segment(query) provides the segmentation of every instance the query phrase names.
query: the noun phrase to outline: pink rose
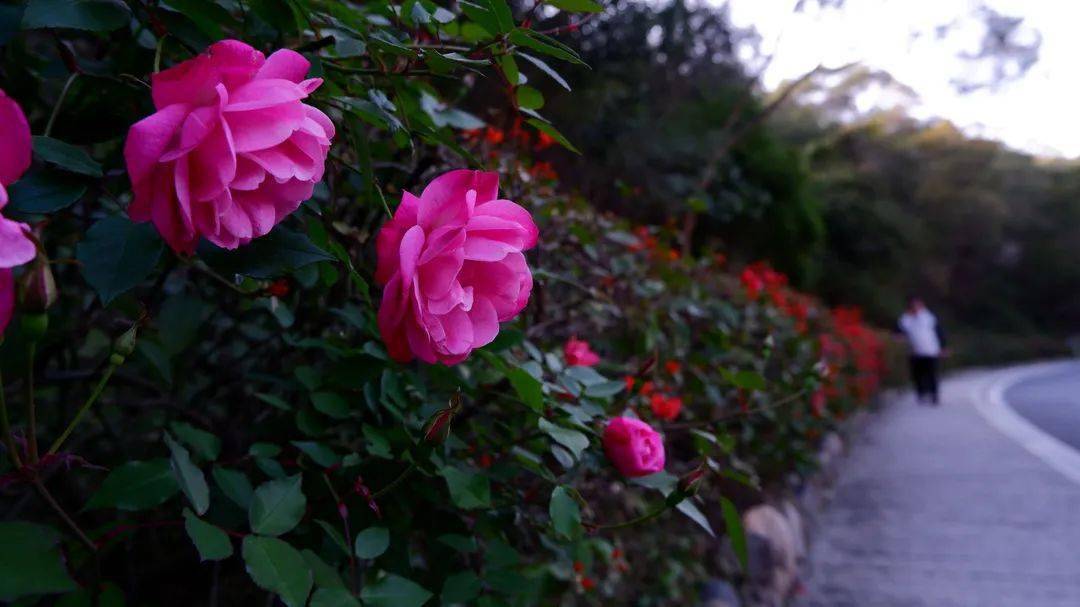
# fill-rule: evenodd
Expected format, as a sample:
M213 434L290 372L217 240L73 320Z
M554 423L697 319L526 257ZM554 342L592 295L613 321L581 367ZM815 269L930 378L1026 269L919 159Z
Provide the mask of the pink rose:
M30 166L32 153L31 133L25 116L17 103L0 90L0 210L9 202L6 187L17 181ZM6 328L13 314L15 294L13 274L10 268L29 262L36 256L36 246L28 236L30 228L25 224L0 217L0 336Z
M635 418L617 417L609 421L603 433L602 441L606 455L616 468L626 477L641 477L664 470L665 460L665 452L661 436L647 424Z
M535 246L539 232L528 211L511 201L498 199L498 176L494 173L456 169L433 180L418 197L406 192L392 219L381 228L377 241L378 265L375 279L385 287L377 319L380 331L392 358L403 363L415 357L429 363L455 364L467 358L472 350L492 342L498 333L500 322L510 320L526 306L532 289L532 276L522 251Z
M322 79L303 79L311 65L302 55L284 48L267 57L241 41L227 40L213 44L205 53L152 76L152 96L157 112L130 127L124 152L135 196L127 211L134 221L152 221L167 243L177 252L193 252L201 236L220 247L233 249L265 234L311 196L315 185L323 178L325 160L336 130L325 114L301 101L321 85Z
M564 346L564 357L568 366L593 366L597 364L600 359L598 355L590 349L590 345L587 341L577 339L575 335L567 341Z

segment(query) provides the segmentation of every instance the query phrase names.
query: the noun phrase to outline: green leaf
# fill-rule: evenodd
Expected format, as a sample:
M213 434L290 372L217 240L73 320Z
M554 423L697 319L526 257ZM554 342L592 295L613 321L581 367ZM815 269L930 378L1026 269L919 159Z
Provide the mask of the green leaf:
M313 576L301 554L289 544L279 539L250 535L243 540L242 553L247 572L259 587L277 594L288 607L303 607L313 584Z
M254 396L260 400L278 409L287 411L292 409L292 406L282 398L272 394L260 393L256 393Z
M130 18L130 9L120 0L30 0L23 15L22 25L23 29L55 28L67 28L106 32L126 26Z
M343 419L349 417L350 409L348 402L341 396L335 393L325 392L317 392L310 395L311 402L315 409L326 415L335 419Z
M213 461L217 459L221 449L221 440L216 436L210 433L183 422L173 422L169 425L173 433L182 441L190 446L198 457L206 461Z
M166 5L187 17L205 34L212 40L217 40L223 38L222 26L234 23L230 13L221 6L212 0L167 0Z
M543 418L540 418L538 423L540 430L547 434L558 443L566 447L573 455L575 459L580 459L581 454L590 444L589 438L581 432L554 424Z
M226 559L232 555L234 550L228 535L218 527L202 520L185 507L183 514L185 521L185 529L195 545L202 561L214 561Z
M601 398L609 398L625 390L625 382L617 381L604 381L599 383L593 384L586 387L584 392L586 396Z
M316 519L315 521L326 533L334 543L336 545L340 548L345 555L352 556L352 554L345 540L340 531L324 520Z
M575 153L580 154L579 150L569 142L564 135L547 122L534 118L529 118L526 122L541 131L545 133L554 139L565 148Z
M509 35L509 40L513 43L568 62L585 65L575 51L552 38L531 30L516 27Z
M489 479L485 476L476 472L468 471L453 467L445 467L440 472L446 481L454 504L460 508L469 509L490 508L490 486Z
M315 586L321 588L346 588L337 570L329 565L313 551L309 549L303 549L301 553L313 575Z
M522 52L518 52L517 56L530 62L568 91L572 91L569 83L554 69L544 61L536 57Z
M728 498L721 496L720 501L727 534L730 539L733 549L744 571L747 569L748 559L747 542L741 518L733 502Z
M65 172L47 168L33 169L9 188L10 205L6 209L28 214L49 213L64 209L76 202L85 194L87 188L81 179Z
M676 505L676 509L678 510L704 529L710 536L715 537L715 533L704 514L700 510L690 499L684 499Z
M100 220L89 229L84 240L78 244L76 256L81 265L82 275L97 292L102 301L106 305L116 297L138 284L154 270L163 248L163 243L152 224L147 223L135 224L125 217L117 215Z
M542 389L542 383L522 368L512 368L507 370L506 375L515 391L525 404L538 413L544 411L544 401Z
M215 247L206 241L202 242L198 249L199 256L210 265L219 271L227 274L238 274L260 279L273 278L314 263L335 260L334 256L313 244L306 234L278 226L268 234L254 240L248 245L232 251L228 251Z
M33 136L33 143L34 153L43 160L71 172L99 178L103 175L101 165L95 161L81 148L50 137L40 136Z
M289 531L297 525L303 516L306 506L306 498L302 491L302 475L298 474L293 476L265 482L256 489L249 511L249 520L252 531L259 534L277 536Z
M310 607L360 607L360 604L354 596L347 590L343 588L318 588L313 595L310 603Z
M544 97L540 91L527 85L517 87L516 96L518 104L521 108L534 110L542 108L544 104Z
M552 493L549 505L549 513L553 527L558 535L566 539L572 539L578 536L581 530L580 508L577 502L566 487L557 486Z
M603 7L592 0L547 0L546 3L561 10L569 12L582 12L597 13L603 11Z
M328 468L332 467L340 463L341 459L334 451L324 444L312 441L292 441L291 443L310 458L321 467Z
M732 383L738 387L749 390L764 390L767 386L765 379L760 374L753 371L745 370L734 373L731 377Z
M2 522L0 526L0 600L11 601L25 596L69 592L78 588L69 576L64 565L64 560L59 548L60 534L50 527L23 522Z
M198 340L200 330L204 325L204 319L211 308L203 301L187 293L179 293L168 298L163 304L156 320L159 328L160 340L165 351L171 356L178 355Z
M202 471L192 462L189 452L166 432L163 437L171 452L170 466L173 474L179 485L196 511L200 516L205 514L209 507L209 489Z
M445 605L460 604L471 604L479 595L482 588L481 580L472 571L464 571L451 575L445 579L440 597L440 602Z
M372 559L376 558L382 554L388 549L390 542L389 532L386 528L380 527L370 527L358 533L355 542L355 553L357 557L367 559Z
M433 595L421 586L406 578L391 574L385 577L365 586L361 592L361 599L366 607L422 607Z
M224 494L239 507L245 510L249 509L254 493L253 487L247 476L242 472L214 465L211 472L214 481Z
M162 458L146 461L131 461L113 469L108 475L86 505L85 510L112 507L120 510L135 511L154 507L163 503L177 493L180 489L170 469L168 460Z

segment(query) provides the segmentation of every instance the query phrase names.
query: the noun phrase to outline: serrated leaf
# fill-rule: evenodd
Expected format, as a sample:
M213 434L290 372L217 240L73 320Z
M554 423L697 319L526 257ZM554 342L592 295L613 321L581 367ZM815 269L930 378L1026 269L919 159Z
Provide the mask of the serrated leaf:
M289 544L279 539L252 535L244 537L242 552L247 572L259 587L277 594L288 607L301 607L305 604L313 584L313 576L301 554Z
M566 539L572 539L578 536L581 530L580 507L567 488L558 485L552 493L549 505L549 513L553 527L558 535Z
M310 607L360 607L360 604L354 596L347 590L343 588L318 588L313 595L310 603Z
M248 477L242 472L214 465L211 472L212 477L219 488L231 501L244 510L248 510L254 494L254 489Z
M185 507L183 514L185 521L185 529L199 553L201 560L206 561L213 561L222 560L231 556L234 550L228 535L218 527L202 520Z
M361 592L361 599L366 607L422 607L433 595L423 587L409 579L397 575L391 574L365 586Z
M472 509L489 508L491 504L490 487L489 479L485 475L472 471L468 471L453 467L445 467L440 472L446 481L450 492L452 501L457 507L465 509Z
M106 32L126 26L130 18L130 9L121 0L30 0L26 6L22 21L22 29L66 28Z
M544 408L544 400L542 388L542 383L526 371L520 368L511 368L506 371L506 377L510 382L515 391L525 404L534 411L538 413L542 412Z
M83 241L78 244L76 256L80 263L82 275L97 292L102 301L106 305L119 295L135 286L150 274L155 267L163 249L163 243L154 227L150 223L136 224L122 216L111 216L95 223L88 231Z
M298 474L293 476L269 481L259 486L255 491L249 510L249 522L253 532L264 535L277 536L292 530L300 521L306 509L306 497L302 490L302 475Z
M552 423L546 419L540 418L538 423L539 429L547 434L554 440L568 449L575 459L580 459L581 455L590 443L589 438L584 434L578 431L560 426Z
M92 159L86 151L81 148L50 137L40 136L33 136L33 143L34 153L43 160L70 172L101 178L103 174L101 165Z
M87 503L85 509L94 509L112 507L121 510L135 511L154 507L163 503L180 491L179 487L170 469L168 460L161 458L147 461L131 461L113 469Z
M74 591L78 587L67 573L59 546L60 534L51 527L17 521L0 523L0 600L11 601L26 596Z
M197 514L201 515L205 514L209 507L209 489L202 471L194 464L187 449L178 443L166 432L163 437L171 453L170 466L172 472L181 489L187 497Z
M357 557L367 559L374 559L381 555L388 549L390 542L389 531L383 527L370 527L357 534L354 547L355 553Z

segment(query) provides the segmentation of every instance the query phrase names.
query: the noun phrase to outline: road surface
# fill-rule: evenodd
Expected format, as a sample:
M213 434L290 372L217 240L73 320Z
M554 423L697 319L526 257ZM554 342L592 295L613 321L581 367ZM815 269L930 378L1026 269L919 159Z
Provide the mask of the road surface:
M803 607L1080 607L1080 454L1067 445L1080 446L1080 364L1051 363L1020 368L963 374L944 382L942 407L915 406L909 393L890 401L856 438L841 469L834 499L821 516L813 536L805 594L796 603Z

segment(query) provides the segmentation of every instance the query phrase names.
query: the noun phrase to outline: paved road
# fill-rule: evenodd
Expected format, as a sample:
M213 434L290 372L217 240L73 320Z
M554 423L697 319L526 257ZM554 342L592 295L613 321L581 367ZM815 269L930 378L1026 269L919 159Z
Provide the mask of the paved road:
M1011 407L1034 425L1080 451L1080 363L1065 366L1046 373L1042 373L1016 383L1005 392L1005 399Z
M834 501L822 516L813 539L810 559L813 569L805 583L808 592L797 603L806 607L1070 607L1080 606L1080 484L1070 480L994 427L976 410L975 404L986 397L986 388L1003 376L998 372L979 372L945 381L942 408L916 407L909 395L893 400L857 436L841 469ZM1052 426L1061 420L1060 410L1080 400L1080 384L1060 372L1041 382L1036 378L1019 384L1005 396L1016 398L1026 412L1044 406L1058 410L1052 418L1044 410L1031 414Z

